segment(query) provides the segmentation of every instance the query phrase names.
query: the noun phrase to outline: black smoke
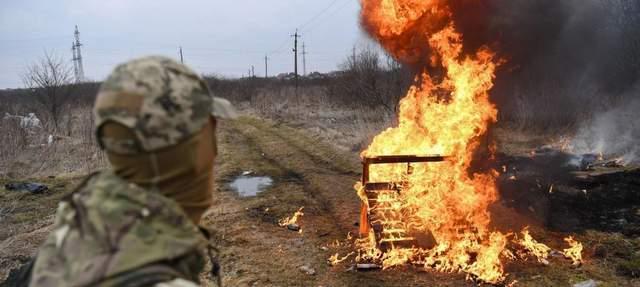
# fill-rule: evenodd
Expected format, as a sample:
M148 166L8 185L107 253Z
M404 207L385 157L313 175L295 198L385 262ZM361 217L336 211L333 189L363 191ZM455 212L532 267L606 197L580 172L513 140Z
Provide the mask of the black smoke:
M501 119L515 121L531 127L553 127L576 124L589 119L593 114L622 105L638 95L634 90L640 78L640 1L636 0L490 0L484 1L454 0L452 4L456 24L464 35L465 45L470 52L483 45L488 45L505 61L498 72L492 97L501 109Z

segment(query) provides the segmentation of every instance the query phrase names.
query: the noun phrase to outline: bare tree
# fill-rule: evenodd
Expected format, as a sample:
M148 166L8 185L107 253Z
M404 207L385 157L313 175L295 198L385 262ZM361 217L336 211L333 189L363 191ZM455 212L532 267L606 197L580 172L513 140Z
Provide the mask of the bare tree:
M54 125L54 129L57 131L62 117L65 105L68 104L72 97L72 93L75 87L72 70L66 62L60 57L47 53L37 62L27 67L26 71L23 75L23 83L28 93L45 109Z
M364 105L371 107L382 107L389 115L397 112L398 101L406 93L406 88L411 82L410 72L388 55L384 64L379 50L371 46L365 46L351 56L347 57L341 66L344 71L337 81L336 85L331 87L330 93L334 94L339 97L345 102L349 104Z

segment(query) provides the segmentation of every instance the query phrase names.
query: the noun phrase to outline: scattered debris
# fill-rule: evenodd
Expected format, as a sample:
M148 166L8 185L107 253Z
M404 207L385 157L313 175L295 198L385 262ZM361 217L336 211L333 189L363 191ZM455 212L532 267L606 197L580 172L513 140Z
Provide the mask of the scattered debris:
M300 226L298 224L292 223L293 224L289 224L285 227L288 227L286 228L292 231L298 231L300 230Z
M357 264L356 265L356 269L359 271L365 271L381 269L381 266L376 264L366 263L359 263Z
M8 114L10 113L5 113L4 120L15 120L19 121L19 124L21 128L25 129L42 128L41 122L39 118L34 114L36 113L28 113L27 116L14 115Z
M588 280L574 284L573 287L596 287L599 285L598 282L597 282L592 279L591 279L589 280Z
M556 250L552 250L549 255L550 257L559 258L565 258L565 255L561 252Z
M305 214L302 211L304 207L300 207L291 217L286 217L282 219L280 219L278 223L280 227L285 227L290 230L295 231L301 231L300 227L297 223L298 219Z
M307 265L302 265L304 266L300 266L299 269L300 271L306 273L308 275L314 275L316 274L316 270L313 268Z
M38 194L46 192L49 190L48 186L47 186L43 184L36 183L20 182L12 182L14 183L9 183L4 186L6 190L11 191L26 191L34 194Z

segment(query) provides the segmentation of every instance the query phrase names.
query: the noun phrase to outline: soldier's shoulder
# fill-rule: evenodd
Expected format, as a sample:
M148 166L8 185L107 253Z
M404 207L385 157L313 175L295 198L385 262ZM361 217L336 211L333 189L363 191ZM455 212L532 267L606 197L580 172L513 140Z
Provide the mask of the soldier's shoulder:
M83 193L89 192L93 190L102 190L113 191L126 189L131 190L137 190L143 192L144 190L140 187L134 184L128 182L109 170L104 170L97 172L93 173L86 177L75 189L74 193Z

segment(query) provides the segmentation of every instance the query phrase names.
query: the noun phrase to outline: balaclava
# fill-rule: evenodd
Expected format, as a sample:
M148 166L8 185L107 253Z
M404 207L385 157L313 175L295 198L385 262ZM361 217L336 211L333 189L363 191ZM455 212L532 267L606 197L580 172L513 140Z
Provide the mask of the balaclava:
M213 163L216 153L216 118L229 118L235 116L235 112L228 101L212 96L205 82L195 73L185 66L167 58L161 57L147 57L128 62L117 67L100 88L95 105L96 129L98 142L106 152L114 172L119 176L152 192L158 192L176 201L196 224L211 203L213 184Z

